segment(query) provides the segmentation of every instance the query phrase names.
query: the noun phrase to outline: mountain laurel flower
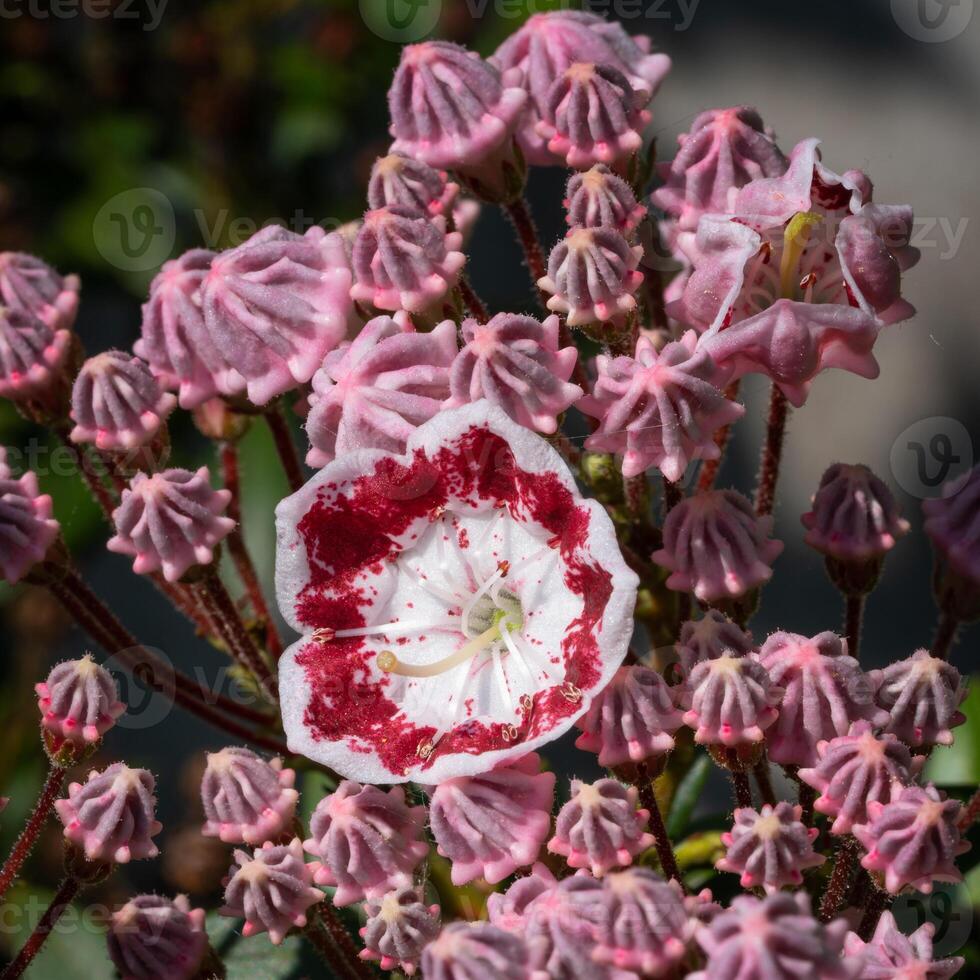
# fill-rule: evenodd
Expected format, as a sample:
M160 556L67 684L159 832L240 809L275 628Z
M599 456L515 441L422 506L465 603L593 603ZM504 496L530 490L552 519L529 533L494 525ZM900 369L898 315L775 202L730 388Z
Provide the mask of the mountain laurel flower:
M688 497L671 509L664 524L662 548L653 554L653 561L671 572L666 584L668 588L684 592L693 591L697 598L705 603L742 596L769 580L772 574L771 564L784 548L782 542L769 538L773 519L756 515L749 500L735 490L709 490Z
M670 688L656 671L640 665L632 665L619 668L608 686L594 699L589 709L576 723L582 733L576 740L576 748L598 754L598 763L605 768L648 762L659 763L674 746L674 734L682 724L681 714L674 705Z
M749 808L735 809L733 829L720 837L727 853L714 865L718 870L740 874L740 886L747 889L762 886L769 894L787 886L799 886L803 880L803 870L821 865L827 859L813 850L813 843L819 832L817 828L808 827L801 822L802 807L781 801L774 806L765 803L759 811Z
M817 742L817 760L812 767L799 769L798 774L800 780L818 791L814 809L832 818L831 832L838 835L849 834L854 825L868 822L867 804L871 802L889 803L900 794L904 786L911 784L917 769L907 746L891 733L876 735L869 721L856 721L846 734Z
M329 354L313 378L306 429L311 445L306 460L311 467L322 467L337 456L359 449L379 449L403 453L409 435L421 424L434 417L450 394L450 369L457 354L456 325L446 320L427 333L417 332L405 312L397 312L394 317L380 316L368 321L353 341L344 343Z
M777 177L785 173L788 162L754 107L742 106L706 110L696 116L689 131L678 136L678 151L672 161L661 164L657 170L664 183L651 194L651 201L677 222L678 230L695 231L703 214L728 214L733 212L737 190L756 179Z
M293 787L295 772L291 769L284 769L280 758L267 761L246 748L228 747L218 752L207 753L207 762L201 785L201 799L206 819L202 832L204 836L217 837L227 843L244 843L256 845L279 838L293 821L299 794Z
M683 716L683 723L694 730L696 743L727 748L750 747L761 743L766 730L775 722L783 692L772 684L768 673L754 654L735 656L727 652L716 658L697 663L682 684L677 696L686 710Z
M55 801L56 811L63 824L65 840L80 847L88 861L126 863L133 859L154 858L159 852L152 839L163 827L155 818L156 799L154 795L155 779L147 770L130 768L118 761L101 772L92 770L85 783L74 782L69 785L68 798Z
M880 559L908 532L910 524L900 516L896 500L887 485L866 466L838 463L831 466L822 476L819 488L813 499L811 510L802 516L802 522L807 531L804 539L807 544L830 557L843 562L859 562Z
M525 183L520 161L514 156L513 137L528 96L520 86L520 72L500 70L471 51L450 42L428 41L404 47L388 96L390 132L394 139L391 149L436 168L449 170L466 179L482 196L506 201Z
M670 70L671 60L667 55L650 52L650 38L645 36L630 37L619 23L587 12L560 10L533 15L502 43L490 60L503 70L518 69L529 98L527 109L521 118L517 135L519 145L530 164L547 166L564 165L564 156L551 151L537 129L537 122L545 115L548 96L556 80L575 63L587 62L611 66L624 75L637 96L641 108L645 108Z
M632 246L620 232L610 227L571 229L565 237L556 244L549 255L547 275L538 280L538 286L551 297L547 300L547 309L565 315L569 326L578 326L621 319L637 307L634 294L643 280L643 273L636 269L643 254L642 246Z
M208 467L202 467L194 473L181 469L169 469L150 476L138 472L123 492L119 506L111 513L116 534L107 543L108 550L134 558L133 570L139 575L161 570L167 582L178 581L192 566L211 564L217 544L234 529L235 521L223 516L232 495L227 489L214 490L210 485Z
M241 933L246 938L267 931L272 944L282 944L290 928L306 926L308 908L324 899L324 894L314 886L311 866L305 863L302 846L297 837L287 844L265 843L251 853L241 850L234 851L234 861L224 882L224 905L219 911L220 915L246 919Z
M15 479L7 461L7 450L0 445L0 550L0 580L15 584L36 565L42 561L60 536L60 524L52 517L53 507L51 495L40 493L36 474L30 471Z
M466 258L460 250L462 239L459 232L447 232L444 216L430 217L403 206L389 206L367 212L354 242L351 261L356 276L351 291L352 298L380 310L403 310L413 313L425 313L435 308L455 285Z
M587 868L594 877L600 877L614 867L630 865L636 855L653 845L654 837L643 830L649 818L649 811L637 808L638 790L634 787L627 787L613 779L605 778L591 784L572 779L570 800L561 808L556 819L555 834L548 844L548 851L564 856L570 868Z
M316 883L335 887L334 904L340 907L365 899L379 898L389 891L412 884L412 871L428 854L429 846L421 839L426 820L426 812L423 806L408 806L402 787L392 787L387 792L377 787L344 780L335 791L320 800L310 820L310 838L304 842L305 849L319 860L313 865Z
M875 677L864 673L855 659L847 655L847 642L832 632L826 631L810 638L797 634L779 631L769 636L759 651L759 660L769 673L772 683L784 690L776 725L768 734L769 755L773 762L812 768L818 761L817 743L848 734L852 723L864 719L876 726L884 724L888 715L873 702Z
M875 703L889 715L882 728L913 748L931 748L936 745L951 745L954 740L951 729L965 723L966 717L958 709L968 692L958 670L945 660L930 655L929 651L920 648L909 658L872 672Z
M453 364L450 376L451 398L446 402L446 407L458 407L483 398L499 408L520 425L548 434L556 432L558 416L582 397L584 391L577 385L569 382L579 354L575 346L559 347L559 317L551 315L542 322L526 315L501 313L482 324L473 319L464 319L461 329L464 344Z
M39 400L47 402L56 397L63 383L63 377L72 349L72 333L64 328L56 329L35 315L31 310L0 306L0 397L16 402Z
M191 907L186 895L179 895L172 900L155 894L141 894L133 897L110 915L106 937L109 956L123 980L192 980L199 975L209 944L206 930L204 909Z
M25 253L6 251L0 253L0 306L32 315L47 325L54 334L72 329L76 316L79 300L80 280L76 275L63 276L41 259Z
M845 958L842 954L848 926L844 918L821 924L811 913L809 897L804 893L777 892L762 899L744 895L735 898L728 909L721 912L697 933L697 941L707 955L707 962L702 970L689 974L688 980L775 980L809 977L825 980L858 980L862 966L861 959Z
M351 274L342 237L314 225L303 236L274 224L262 229L240 245L214 256L200 286L205 329L222 362L213 374L218 392L226 396L245 395L254 405L263 406L274 397L309 381L327 354L345 337L354 311L350 298Z
M934 959L933 942L936 926L926 921L908 936L901 932L891 911L886 909L882 914L871 938L866 942L854 933L849 933L845 942L845 951L848 957L860 960L863 965L858 980L950 980L966 965L963 957L951 957L938 960Z
M361 959L378 961L382 970L399 969L410 977L415 974L424 948L436 939L440 933L439 905L426 906L418 890L411 885L387 893L379 899L370 899L365 904L366 924L359 931L365 946L358 954Z
M35 686L44 730L52 735L57 742L68 742L78 748L98 742L126 710L126 705L119 700L116 682L107 670L95 662L90 653L76 660L63 661L53 668L45 681Z
M72 442L94 444L97 449L109 451L134 449L149 442L158 434L176 405L177 399L173 394L162 391L159 383L143 360L117 350L109 350L87 360L83 365L73 385L71 417L75 424L71 432Z
M564 461L549 444L484 401L441 412L410 435L403 457L371 449L340 456L277 508L277 593L282 614L303 635L280 660L283 719L290 748L360 781L439 783L448 778L484 773L512 758L520 758L568 730L610 680L627 652L638 579L622 559L611 520L598 501L583 499Z
M572 227L612 227L627 237L647 215L647 209L639 203L631 186L623 179L611 171L605 164L598 163L585 172L573 173L568 182L563 203L566 211L566 221Z
M491 977L495 980L528 980L528 950L520 938L486 922L455 921L445 926L436 939L425 946L421 957L422 973L426 980L484 980Z
M202 249L195 249L165 263L150 284L148 301L142 307L141 335L134 345L134 352L145 360L164 388L178 391L179 403L183 409L194 409L216 395L218 390L215 374L221 370L222 359L206 328L201 303L201 288L215 256L214 252Z
M698 348L696 332L688 330L680 341L667 343L659 352L648 338L640 336L633 356L596 356L598 376L592 393L577 405L582 411L601 420L598 427L586 440L586 449L623 454L622 472L625 477L639 476L651 467L658 467L667 481L678 482L693 459L718 459L721 451L714 438L715 431L743 417L745 407L727 399L715 383L721 373L708 354Z
M460 188L454 182L448 181L445 172L437 170L421 160L412 158L402 153L391 153L377 159L372 167L367 193L369 208L375 210L390 206L399 206L417 210L433 216L451 215Z
M753 636L717 610L707 609L699 619L686 621L681 626L676 649L683 677L687 677L696 665L703 661L716 659L726 654L738 657L751 652L755 647Z
M598 932L598 942L592 953L595 962L617 971L633 971L642 976L656 977L669 976L688 952L696 927L685 906L683 890L673 881L666 881L648 868L638 867L610 873L604 878L603 913Z
M616 68L607 64L576 62L555 79L544 100L540 119L536 127L538 135L546 142L549 153L563 158L568 167L585 170L598 162L624 170L629 160L643 145L642 132L652 115L644 108L644 95L633 90L627 78Z
M519 868L533 864L550 833L555 781L554 773L540 771L540 757L532 753L484 774L448 779L433 789L429 817L438 852L450 861L452 883L458 886L481 877L491 884L501 881Z
M963 877L954 862L959 855L970 849L970 843L961 840L958 823L963 807L957 800L949 799L931 784L925 787L907 786L888 803L873 801L867 804L867 822L853 827L853 834L868 853L860 860L863 867L881 878L884 888L894 896L907 887L929 894L935 881L958 883Z

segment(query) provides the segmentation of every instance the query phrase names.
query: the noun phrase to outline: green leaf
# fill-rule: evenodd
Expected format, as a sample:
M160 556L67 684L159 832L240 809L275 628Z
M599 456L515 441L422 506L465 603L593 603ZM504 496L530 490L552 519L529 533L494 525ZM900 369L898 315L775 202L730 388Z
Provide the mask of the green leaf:
M696 758L681 781L676 791L667 822L668 834L672 840L682 837L688 829L695 806L701 797L713 764L709 756L704 752Z
M207 917L207 929L212 947L225 965L227 980L297 980L304 976L318 975L317 970L323 972L324 966L308 948L301 936L297 934L290 935L278 946L272 944L267 934L263 933L246 939L241 934L242 921L212 913Z
M940 786L976 786L980 781L980 684L973 683L970 688L966 699L960 709L966 716L966 723L954 731L955 742L952 746L934 748L925 770L924 779Z

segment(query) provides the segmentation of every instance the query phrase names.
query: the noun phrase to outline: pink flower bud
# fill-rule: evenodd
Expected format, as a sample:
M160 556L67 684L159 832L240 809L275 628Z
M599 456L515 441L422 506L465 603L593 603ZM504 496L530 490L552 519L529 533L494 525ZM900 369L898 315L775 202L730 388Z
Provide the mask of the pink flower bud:
M75 782L70 784L68 798L55 801L55 808L64 826L64 835L67 840L81 847L88 861L127 863L132 859L153 858L159 853L151 838L160 832L162 826L155 818L154 777L147 770L130 768L118 761L101 772L92 770L84 784Z
M881 916L870 940L866 943L854 933L848 934L845 944L846 956L863 961L860 980L951 980L965 965L964 957L952 957L939 960L933 960L933 938L936 926L930 922L925 922L908 937L901 932L891 911L887 909Z
M703 661L716 659L726 654L739 657L754 650L754 641L751 635L717 610L708 609L700 619L687 621L681 627L677 649L683 676L688 677L694 666Z
M646 810L637 808L637 790L608 778L589 784L572 779L570 800L561 808L556 820L555 835L548 844L548 850L564 856L571 868L588 868L594 877L599 877L614 867L629 865L635 856L653 844L654 836L644 831L650 813Z
M197 977L208 948L204 909L192 908L186 896L180 894L173 900L153 894L142 894L134 897L113 913L108 923L107 942L109 956L123 980L192 980Z
M219 911L221 915L246 919L241 933L247 938L267 931L272 944L280 945L292 927L304 927L307 922L306 909L325 898L323 893L313 886L312 866L305 863L301 842L295 837L289 844L277 845L267 842L250 854L242 850L234 851L234 861L224 882L224 905Z
M567 185L564 203L567 223L572 227L611 227L628 236L647 215L647 209L638 202L632 188L625 180L615 174L605 165L600 163L583 173L576 173L571 176Z
M888 803L873 801L867 804L867 822L853 827L853 834L868 852L860 863L865 869L882 874L885 889L891 894L897 894L907 886L928 894L932 891L934 881L959 882L963 877L955 865L955 858L970 849L970 843L961 840L958 823L962 808L959 802L948 798L930 784L926 787L908 786Z
M76 275L62 276L42 260L26 253L0 252L0 304L10 310L31 314L42 321L55 333L72 328L77 313L80 282Z
M71 349L71 333L66 329L55 329L35 315L31 310L0 306L0 396L16 402L45 398L58 386Z
M462 236L457 232L447 233L443 216L428 217L401 206L391 206L366 212L353 246L352 263L356 280L351 290L352 298L381 310L405 310L412 313L431 311L455 285L466 258L460 250Z
M437 413L449 395L450 368L456 355L456 325L445 320L428 333L417 332L404 311L393 316L378 316L367 323L354 340L328 354L321 369L314 375L306 428L311 444L306 463L321 468L335 457L359 449L381 449L402 454L410 433Z
M594 699L588 711L576 723L582 733L575 742L577 748L597 753L600 766L608 768L660 758L674 747L673 733L682 725L681 715L674 706L670 690L661 676L654 671L639 665L619 668L611 683Z
M206 819L202 832L206 836L218 837L226 843L245 843L255 845L277 839L289 826L295 813L299 793L293 787L295 772L291 769L283 769L281 758L266 761L247 748L229 747L215 753L207 753L207 763L201 785L201 797Z
M149 476L140 472L134 476L112 515L116 533L107 544L109 550L135 558L133 568L137 574L147 574L161 569L167 581L178 581L191 566L211 564L216 546L236 526L234 521L222 515L232 495L227 489L212 490L207 467L202 467L195 473L180 469L171 469Z
M866 823L868 819L866 807L869 802L889 803L900 794L904 786L912 782L915 768L908 748L892 734L875 735L869 721L858 721L853 724L847 734L817 743L817 760L813 767L800 769L797 774L803 782L820 792L813 805L817 811L833 818L831 832L838 835L850 833L854 825Z
M577 349L572 345L560 349L558 316L551 316L540 322L529 316L501 312L484 325L471 318L462 322L463 347L457 356L450 375L451 397L445 407L458 407L484 398L501 409L512 419L525 427L552 434L557 428L557 418L584 394L579 386L569 382L578 356Z
M930 538L937 554L955 572L973 585L975 589L980 589L980 466L976 466L966 474L944 485L941 496L923 501L924 529Z
M538 280L538 287L551 295L547 302L548 309L566 315L569 327L613 320L636 309L634 294L643 280L643 274L636 269L643 252L642 246L631 246L621 233L610 227L572 229L551 251L548 262L548 275Z
M518 936L510 934L489 923L457 921L445 926L437 939L427 945L422 954L422 974L426 980L508 980L528 980L528 952L524 943Z
M406 886L390 892L379 899L368 900L365 904L366 925L359 930L365 947L358 955L363 959L380 961L381 970L399 969L410 977L415 974L423 949L437 938L440 930L438 905L425 906L416 887Z
M733 490L713 490L701 492L686 498L671 510L664 525L663 548L653 554L653 561L670 571L667 587L683 592L692 591L702 603L739 597L769 580L772 574L771 564L783 549L783 543L769 538L772 525L771 517L757 517L751 504L743 495Z
M178 401L174 395L163 392L147 365L139 359L116 350L110 350L87 360L80 370L73 387L71 417L75 424L71 434L72 441L78 443L92 443L100 450L126 450L145 445L158 433Z
M60 534L60 525L52 516L52 499L48 494L40 494L36 475L31 471L15 480L7 463L7 450L0 446L0 550L0 579L11 584L16 583L34 566L43 560Z
M118 700L117 686L109 671L95 663L90 653L79 659L60 663L53 668L44 682L37 684L35 688L42 717L42 727L57 739L69 742L78 747L97 742L114 725L117 718L125 712L127 706Z
M540 772L540 757L531 753L479 776L453 778L440 783L432 792L430 804L430 822L439 853L450 860L452 882L458 887L481 876L493 885L509 876L518 868L532 865L550 832L555 780L554 772Z
M406 804L402 787L393 787L386 792L376 787L345 780L317 805L310 822L311 837L304 844L305 850L320 860L313 865L316 883L336 887L333 903L338 906L350 905L365 898L380 898L387 892L412 884L412 871L427 855L429 847L421 838L426 819L425 807Z
M586 440L586 448L623 454L622 470L625 477L637 476L655 465L671 483L680 480L691 460L719 458L720 450L713 437L716 430L742 417L744 406L728 400L715 384L723 374L704 351L698 349L696 332L688 330L680 341L668 343L659 353L649 338L639 337L634 357L596 357L598 376L593 392L579 403L580 410L601 420L597 430Z
M391 153L377 159L372 168L368 186L368 202L370 209L375 210L391 206L398 206L434 215L450 215L459 190L457 184L447 181L446 174L435 169L419 159L414 159L402 153Z

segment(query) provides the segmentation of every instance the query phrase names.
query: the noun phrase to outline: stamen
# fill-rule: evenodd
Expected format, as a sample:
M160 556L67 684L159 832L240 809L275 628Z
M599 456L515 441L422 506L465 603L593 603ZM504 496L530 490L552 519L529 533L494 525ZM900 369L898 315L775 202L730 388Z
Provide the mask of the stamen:
M445 620L427 621L409 620L387 623L369 627L354 628L331 631L336 638L344 638L375 635L380 634L399 635L426 630L458 626L459 616Z
M499 621L483 633L469 641L454 653L429 665L412 665L401 662L392 650L380 651L376 661L378 668L385 673L390 673L412 677L429 677L436 676L464 663L499 638L501 634Z
M822 222L823 216L813 212L798 212L789 222L784 233L784 242L780 268L781 293L783 298L796 299L797 269L814 227Z

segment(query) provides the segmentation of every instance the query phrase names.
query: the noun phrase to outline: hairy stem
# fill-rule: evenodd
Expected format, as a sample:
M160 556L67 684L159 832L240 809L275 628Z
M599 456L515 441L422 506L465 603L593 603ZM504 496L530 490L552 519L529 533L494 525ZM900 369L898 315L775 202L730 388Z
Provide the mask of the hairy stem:
M773 510L784 442L785 431L789 408L788 400L775 383L771 386L771 392L766 437L762 457L755 499L755 510L758 515L763 516L770 515Z
M74 877L69 875L62 882L48 906L22 948L0 976L0 980L14 980L22 975L42 947L48 936L56 925L63 912L81 890L81 883Z
M713 488L725 456L733 425L729 424L717 430L714 434L714 442L720 452L716 458L705 461L700 471L697 486L697 492L705 492ZM740 387L740 380L733 381L725 388L724 396L729 402L737 399Z
M980 817L980 789L977 789L969 800L965 805L958 821L957 826L961 834L965 834Z
M272 435L276 450L286 475L291 492L295 492L303 486L306 480L300 458L281 405L277 402L266 409L263 414Z
M892 897L872 883L872 890L864 906L865 911L857 931L860 938L866 942L871 939L882 913L891 905Z
M753 804L750 782L747 773L741 769L730 769L737 806L740 808L751 808Z
M683 882L669 836L653 789L653 785L646 765L642 763L638 766L638 776L637 789L642 808L649 812L649 826L654 839L655 847L665 876L675 879L683 888Z
M326 902L320 902L312 910L312 922L322 930L321 935L329 936L331 948L335 947L342 963L349 975L357 980L371 980L375 972L358 956L357 949L350 935L332 907ZM324 951L321 946L317 946L318 950Z
M844 838L836 854L833 870L822 899L819 911L819 917L826 922L834 918L843 905L856 868L859 855L858 845L854 839L849 836Z
M461 276L458 283L458 286L464 302L470 313L475 319L481 323L486 323L489 319L489 313L485 305L473 288L467 277Z
M70 438L70 425L65 421L54 426L54 431L71 458L107 521L112 525L111 515L117 504L116 500L113 494L107 487L101 474L97 472L95 466L83 447L77 446Z
M753 771L763 803L775 806L777 802L770 775L768 759L764 756L754 768Z
M845 634L847 639L849 656L859 660L859 648L865 602L865 596L850 594L845 596Z
M537 282L546 275L546 260L531 213L524 198L521 197L503 207L513 224L522 247L533 285L543 301Z
M931 648L931 656L942 659L947 659L954 643L959 629L960 621L948 611L944 611L941 616Z
M43 785L35 806L7 859L0 870L0 901L1 901L29 855L52 810L54 802L60 794L67 768L52 763Z

